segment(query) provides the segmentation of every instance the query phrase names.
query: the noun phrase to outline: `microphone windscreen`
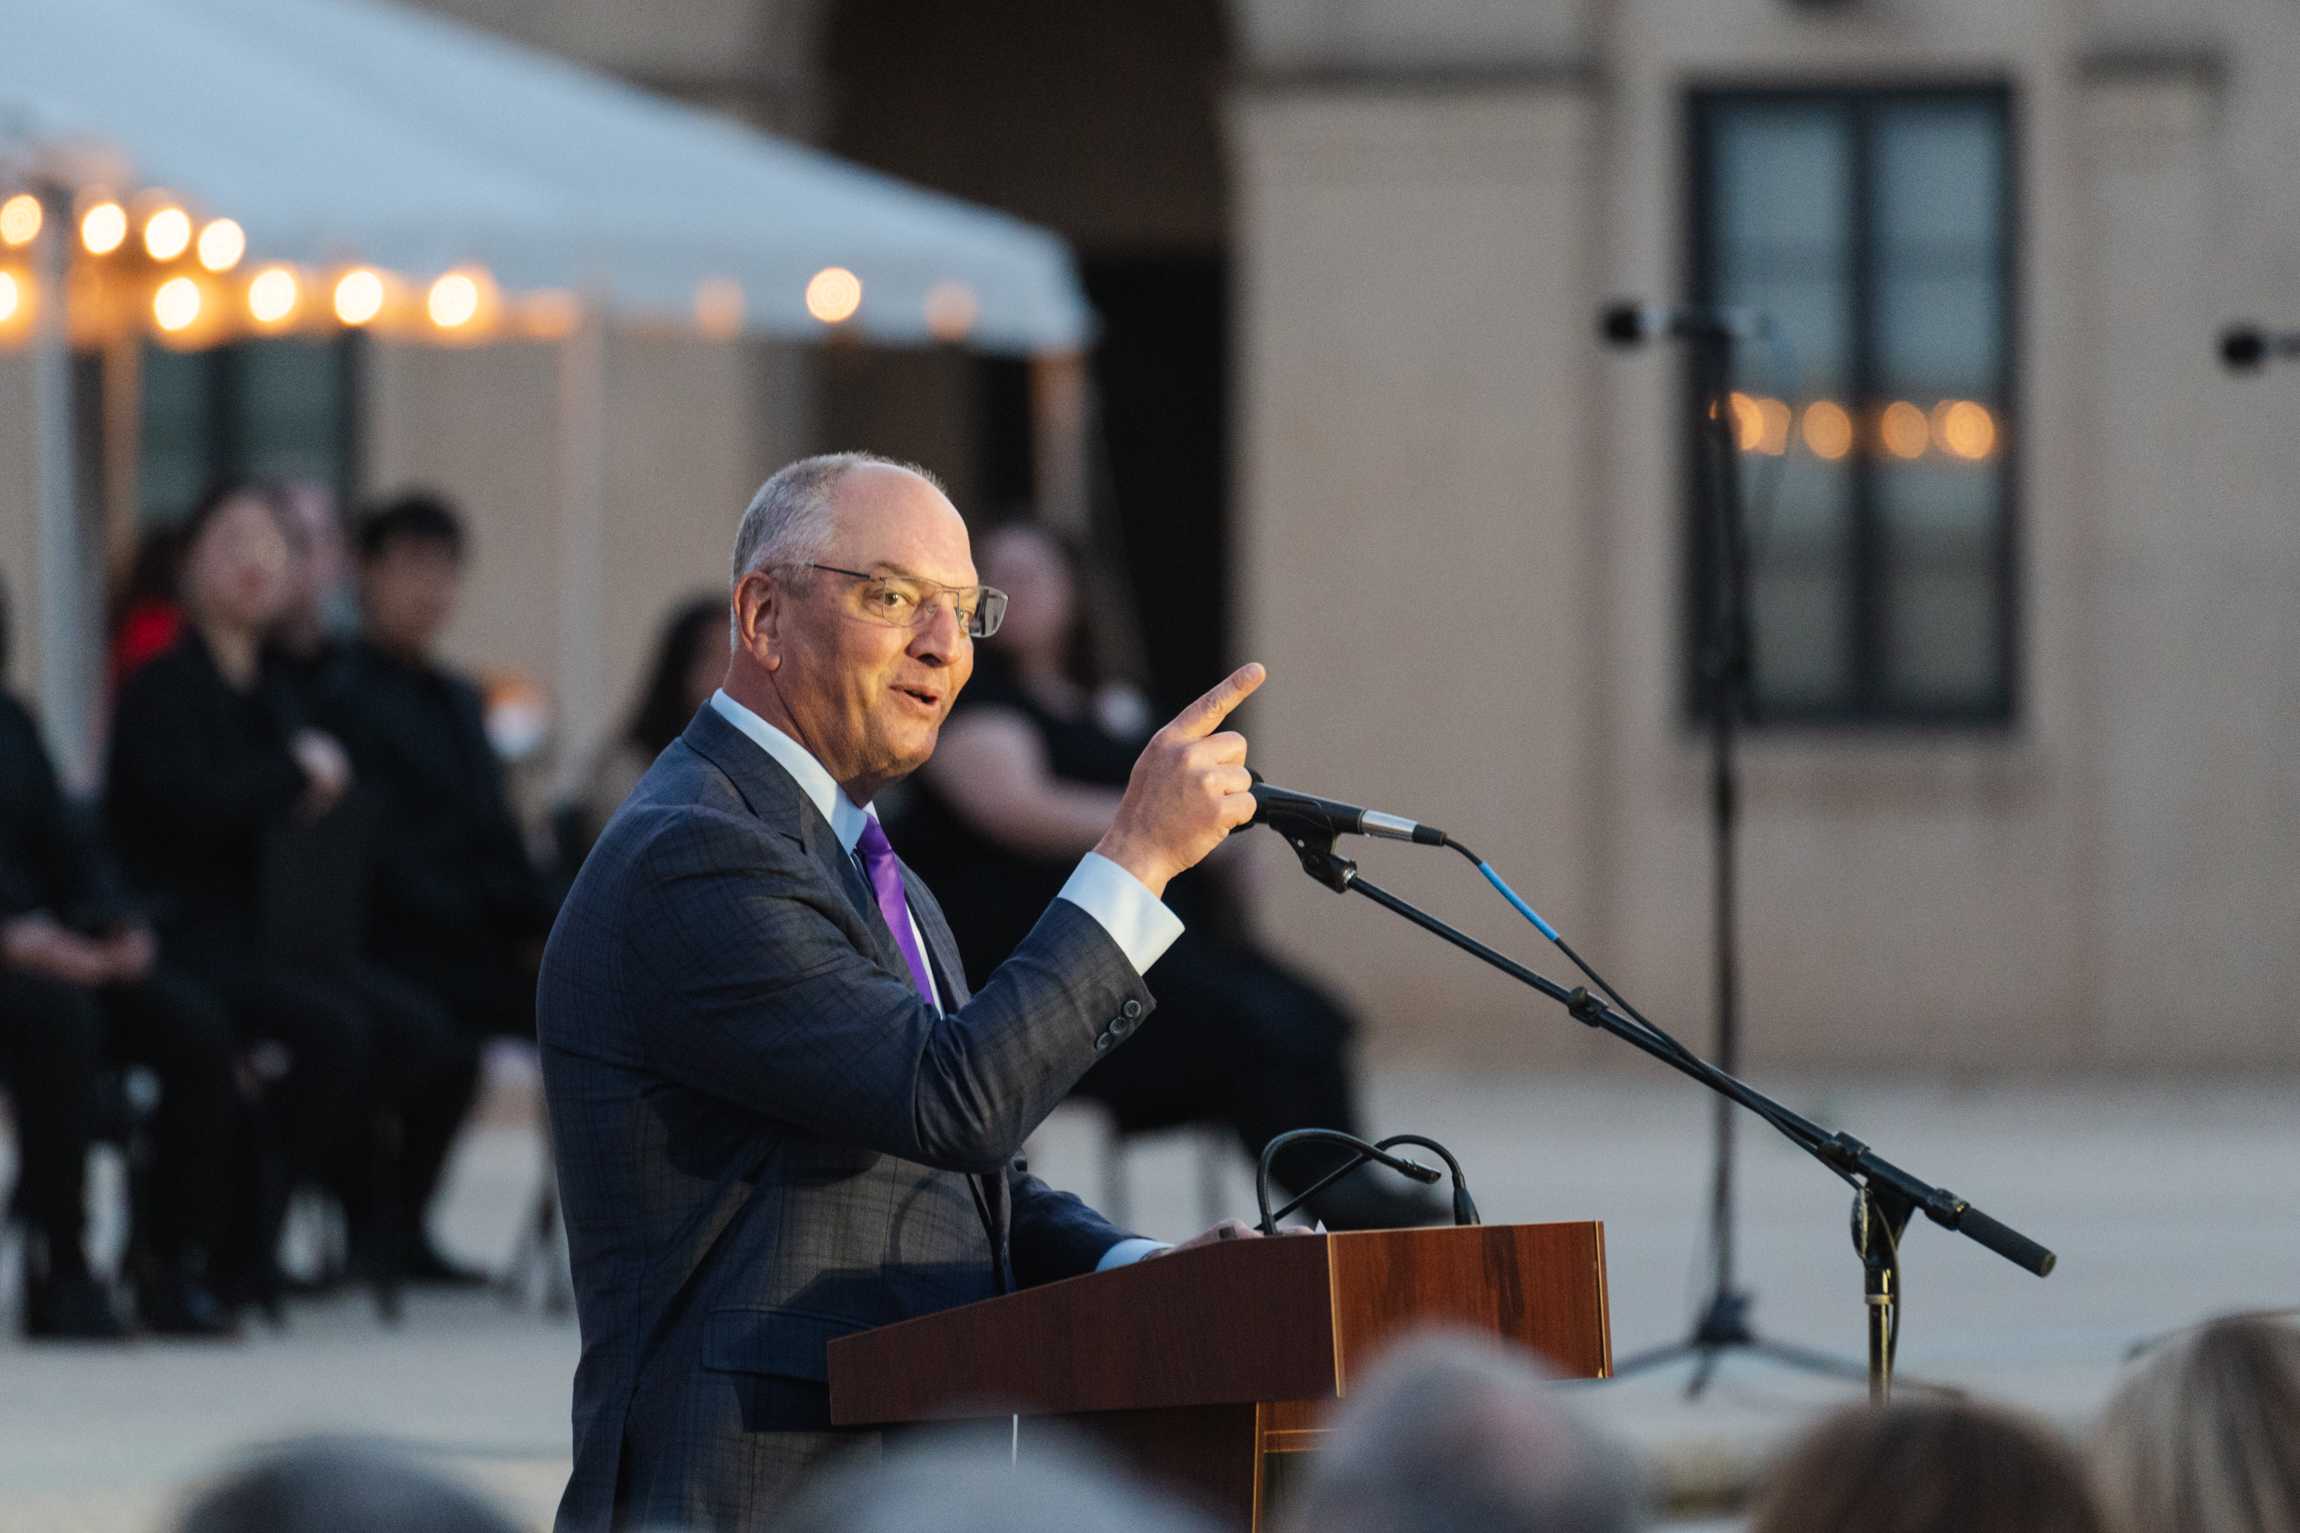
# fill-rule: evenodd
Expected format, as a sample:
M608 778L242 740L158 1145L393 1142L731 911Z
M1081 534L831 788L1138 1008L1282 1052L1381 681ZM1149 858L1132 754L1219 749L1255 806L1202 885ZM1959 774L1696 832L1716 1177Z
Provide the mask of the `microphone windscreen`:
M2246 325L2232 325L2224 331L2220 343L2220 351L2224 366L2233 371L2253 371L2263 366L2266 352L2266 338L2258 327Z
M1600 335L1607 344L1619 347L1634 346L1646 338L1641 309L1636 303L1617 302L1607 305L1601 312Z

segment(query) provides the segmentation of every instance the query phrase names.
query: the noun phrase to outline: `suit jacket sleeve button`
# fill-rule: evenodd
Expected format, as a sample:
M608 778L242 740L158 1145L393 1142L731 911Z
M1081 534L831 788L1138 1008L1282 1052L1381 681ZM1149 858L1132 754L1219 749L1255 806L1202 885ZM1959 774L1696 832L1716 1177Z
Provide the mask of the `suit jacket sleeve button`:
M1129 998L1124 1003L1121 1010L1123 1017L1130 1020L1139 1018L1143 1011L1142 1003L1137 999Z
M1094 1051L1099 1054L1108 1052L1113 1043L1113 1035L1107 1030L1095 1037L1093 1044Z

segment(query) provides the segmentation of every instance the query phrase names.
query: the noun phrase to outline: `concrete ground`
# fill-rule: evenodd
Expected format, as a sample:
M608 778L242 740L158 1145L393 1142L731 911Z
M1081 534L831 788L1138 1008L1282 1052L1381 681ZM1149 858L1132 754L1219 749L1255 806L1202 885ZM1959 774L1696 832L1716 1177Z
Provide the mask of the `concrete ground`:
M2041 1282L1955 1235L1921 1223L1906 1237L1903 1373L2028 1406L2078 1428L2113 1387L2130 1343L2224 1309L2300 1304L2300 1080L1874 1086L1822 1080L1765 1082L1792 1107L1863 1136L1882 1153L2056 1248L2061 1268ZM565 1472L574 1325L483 1296L417 1296L403 1327L387 1331L358 1296L298 1306L284 1335L259 1329L232 1345L28 1346L15 1338L13 1260L0 1257L0 1530L153 1530L184 1488L245 1446L321 1430L398 1439L496 1494L532 1526L545 1527ZM1386 1074L1371 1083L1373 1127L1437 1136L1460 1155L1487 1220L1604 1219L1617 1359L1682 1336L1705 1274L1700 1258L1711 1128L1707 1099L1672 1076L1632 1072L1541 1080ZM1741 1271L1764 1335L1858 1360L1863 1318L1843 1187L1759 1124L1742 1122ZM1770 1445L1826 1404L1858 1397L1860 1388L1735 1355L1699 1401L1682 1398L1687 1367L1575 1391L1594 1415L1649 1452L1680 1495L1731 1494ZM518 1080L498 1081L488 1125L467 1137L455 1163L443 1221L448 1244L477 1260L500 1261L538 1170ZM1126 1160L1134 1223L1157 1234L1180 1236L1199 1224L1199 1145L1185 1134L1142 1144ZM1098 1119L1065 1112L1042 1130L1033 1166L1093 1198L1104 1191ZM1252 1217L1243 1163L1221 1169L1225 1211Z

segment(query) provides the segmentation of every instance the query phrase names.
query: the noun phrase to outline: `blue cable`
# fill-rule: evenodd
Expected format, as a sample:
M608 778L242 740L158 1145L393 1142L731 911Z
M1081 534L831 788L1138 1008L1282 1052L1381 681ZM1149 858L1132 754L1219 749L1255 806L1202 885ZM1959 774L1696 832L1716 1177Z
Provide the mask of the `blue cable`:
M1478 870L1497 891L1522 915L1553 943L1561 942L1560 934L1544 918L1508 885L1488 862L1480 859L1476 864Z

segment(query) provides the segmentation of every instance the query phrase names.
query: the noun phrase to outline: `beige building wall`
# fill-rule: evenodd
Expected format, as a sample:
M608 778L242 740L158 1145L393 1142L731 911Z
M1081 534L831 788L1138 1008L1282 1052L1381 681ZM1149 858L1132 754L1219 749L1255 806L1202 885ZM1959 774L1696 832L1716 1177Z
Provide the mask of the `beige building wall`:
M614 331L595 357L601 393L570 392L567 373L589 340L457 350L410 346L378 347L370 370L368 491L427 486L453 496L469 513L474 538L465 598L445 643L451 657L482 675L527 677L551 696L556 724L553 755L527 775L549 780L580 766L632 697L665 612L691 594L725 589L726 561L740 513L761 479L812 443L814 400L808 359L791 348L718 343L665 335ZM589 548L569 542L586 525L598 530Z
M1265 766L1463 831L1647 1008L1699 1041L1708 1037L1706 754L1679 714L1681 506L1673 358L1601 356L1590 331L1603 296L1682 292L1682 95L1693 84L2004 78L2015 89L2020 180L2022 719L2007 735L1788 735L1759 738L1745 754L1744 985L1750 1055L1763 1064L1886 1064L1990 1071L2299 1063L2300 711L2289 669L2300 524L2291 514L2291 380L2230 381L2211 363L2212 330L2231 311L2291 312L2294 256L2265 238L2291 193L2260 195L2265 144L2291 144L2296 118L2286 80L2300 19L2264 4L2103 16L2084 6L1940 0L1814 14L1764 0L1626 0L1556 47L1517 56L1525 86L1386 83L1381 53L1318 62L1352 83L1293 78L1294 55L1236 93L1243 293L1241 610L1279 672L1256 721ZM1481 1063L1508 1056L1519 1028L1544 1058L1573 1030L1490 984L1460 958L1303 884L1278 890L1271 924L1303 958L1344 974L1393 1052ZM1450 912L1496 909L1462 871L1370 849L1366 870L1430 886ZM1465 622L1465 589L1523 592L1510 617ZM1412 165L1404 121L1450 151ZM1511 153L1474 152L1514 128Z

